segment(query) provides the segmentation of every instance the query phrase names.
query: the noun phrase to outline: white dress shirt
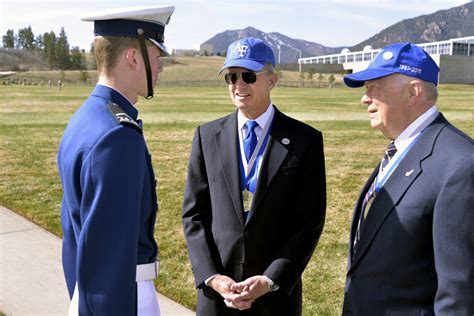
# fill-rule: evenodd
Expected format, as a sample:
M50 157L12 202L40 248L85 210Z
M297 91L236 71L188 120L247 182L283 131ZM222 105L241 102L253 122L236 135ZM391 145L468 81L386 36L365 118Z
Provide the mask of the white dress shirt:
M384 178L387 173L390 172L389 177L397 167L396 165L391 171L391 167L410 145L414 141L415 141L420 134L429 124L433 122L435 118L439 115L436 105L434 105L421 115L414 121L404 130L400 134L394 141L395 146L397 149L397 151L383 170L380 168L379 173L377 177L377 182Z
M239 110L237 116L239 136L239 141L241 157L246 175L247 177L247 162L243 145L243 141L246 137L248 132L245 124L249 119L243 115ZM274 106L270 103L266 111L257 118L255 120L258 125L255 129L256 136L258 141L259 140L266 125L272 123L268 121L274 112ZM261 158L260 161L256 161L257 165L257 170L259 169L259 165L261 162Z

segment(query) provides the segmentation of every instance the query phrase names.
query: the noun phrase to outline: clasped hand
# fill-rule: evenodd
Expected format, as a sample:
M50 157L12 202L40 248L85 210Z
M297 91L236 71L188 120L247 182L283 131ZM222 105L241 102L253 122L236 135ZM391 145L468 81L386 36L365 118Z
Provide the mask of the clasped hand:
M250 308L257 298L269 292L268 287L268 282L266 277L260 275L251 277L243 281L238 283L229 277L221 275L217 275L208 283L212 288L222 296L227 307L241 310L245 310Z

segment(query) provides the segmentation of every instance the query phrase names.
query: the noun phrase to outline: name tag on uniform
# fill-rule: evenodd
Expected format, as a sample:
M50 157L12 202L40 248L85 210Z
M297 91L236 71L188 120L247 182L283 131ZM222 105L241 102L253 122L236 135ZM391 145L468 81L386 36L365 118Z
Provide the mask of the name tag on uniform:
M243 207L243 208L245 212L249 212L252 204L253 197L253 193L246 189L242 191Z

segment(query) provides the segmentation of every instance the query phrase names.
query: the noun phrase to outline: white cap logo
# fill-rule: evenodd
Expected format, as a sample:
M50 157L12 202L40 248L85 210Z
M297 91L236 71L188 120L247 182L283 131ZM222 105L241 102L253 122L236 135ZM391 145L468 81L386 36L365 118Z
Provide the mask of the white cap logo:
M394 55L393 54L391 51L389 51L385 52L382 56L385 60L389 60L393 58Z
M248 49L248 46L244 45L240 45L240 43L237 43L233 50L233 53L238 52L239 52L239 57L244 57Z

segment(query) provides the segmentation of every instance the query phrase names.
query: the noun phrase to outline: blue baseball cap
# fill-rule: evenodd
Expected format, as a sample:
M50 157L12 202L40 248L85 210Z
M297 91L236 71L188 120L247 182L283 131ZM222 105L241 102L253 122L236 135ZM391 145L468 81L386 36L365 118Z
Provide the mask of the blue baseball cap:
M230 44L227 50L227 55L223 68L218 72L220 73L225 69L231 67L239 67L248 69L254 71L258 71L262 70L266 63L270 63L275 67L275 58L272 49L263 41L252 37L248 37L236 41Z
M391 75L397 73L417 78L437 85L439 68L435 62L428 53L418 46L408 42L403 43L398 43L389 45L383 48L365 70L348 75L344 77L345 84L351 88L362 87L365 81L372 80Z

